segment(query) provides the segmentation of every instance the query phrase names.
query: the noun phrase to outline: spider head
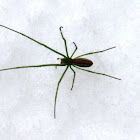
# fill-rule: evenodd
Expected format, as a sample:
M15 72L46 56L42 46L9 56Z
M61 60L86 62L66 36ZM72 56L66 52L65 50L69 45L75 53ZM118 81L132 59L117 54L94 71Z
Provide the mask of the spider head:
M62 58L61 60L61 64L70 65L72 65L72 59L70 58Z

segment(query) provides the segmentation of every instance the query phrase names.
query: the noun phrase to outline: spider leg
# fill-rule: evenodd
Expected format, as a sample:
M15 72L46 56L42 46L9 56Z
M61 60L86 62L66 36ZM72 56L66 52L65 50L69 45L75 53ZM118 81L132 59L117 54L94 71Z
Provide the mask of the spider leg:
M74 75L72 84L71 91L73 89L75 78L76 73L70 65L70 69L73 71Z
M0 25L0 26L10 30L19 34L37 43L45 47L58 54L64 57L67 57L65 55L57 51L42 43L26 35L22 33L12 29L3 25Z
M103 73L100 73L92 71L85 69L77 67L78 66L72 65L75 67L81 70L86 71L88 72L97 74L106 76L112 78L119 80L122 80L119 78L117 78Z
M60 79L58 82L55 96L54 109L54 118L56 118L56 104L58 91L60 83L66 72L69 66L67 66Z
M75 58L77 58L87 55L98 53L104 52L114 48L115 48L117 47L112 47L101 51L93 52L88 53L80 55Z
M62 30L63 27L61 25L59 29L63 40L64 40L66 53L67 55L67 57L69 57L68 53L67 44L66 40L63 35Z
M75 46L75 49L72 54L70 58L72 58L72 57L75 53L78 48L75 42L73 42Z
M10 70L14 69L18 69L29 68L41 67L52 66L56 66L54 67L60 66L64 66L66 65L58 64L41 64L43 65L39 65L25 66L14 67L10 68L0 69L0 71Z

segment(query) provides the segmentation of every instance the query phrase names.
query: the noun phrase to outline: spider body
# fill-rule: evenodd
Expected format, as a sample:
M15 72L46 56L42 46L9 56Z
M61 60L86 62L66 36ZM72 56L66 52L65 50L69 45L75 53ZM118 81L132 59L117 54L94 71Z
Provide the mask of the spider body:
M68 57L64 58L61 58L61 64L68 65L69 66L73 65L72 59L70 58L66 58Z
M73 79L71 90L73 89L74 81L75 81L75 77L76 73L72 67L72 66L83 71L84 71L105 76L119 80L121 80L121 79L102 73L96 72L81 68L82 67L90 67L93 63L92 61L84 58L80 58L80 57L92 54L104 52L111 49L115 48L116 47L109 48L101 51L93 52L88 53L80 55L74 58L72 58L75 53L77 49L77 46L74 41L75 49L70 57L69 56L67 48L67 45L66 40L63 35L62 30L63 27L59 27L62 38L64 41L66 53L66 55L63 54L38 41L18 31L12 29L3 25L0 25L0 26L17 33L37 43L42 46L43 46L48 49L55 53L57 53L59 55L63 56L63 58L61 58L61 63L59 64L44 64L40 65L26 66L13 67L11 68L0 69L0 71L2 71L15 69L32 68L39 67L56 66L54 67L61 66L66 66L66 68L61 77L59 81L58 82L56 90L54 105L54 118L56 118L56 103L57 97L59 86L65 74L69 67L71 69L74 74Z
M82 67L89 67L93 65L93 62L92 61L85 58L74 58L76 59L72 59L72 63L77 66Z
M68 65L68 66L75 65L79 67L89 67L94 63L92 61L84 58L77 58L73 59L69 58L62 58L61 60L61 64Z

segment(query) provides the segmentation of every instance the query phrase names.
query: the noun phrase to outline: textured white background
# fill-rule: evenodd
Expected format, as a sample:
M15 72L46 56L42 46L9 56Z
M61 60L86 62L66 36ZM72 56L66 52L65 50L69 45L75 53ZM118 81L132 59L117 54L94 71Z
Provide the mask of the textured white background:
M56 69L52 67L6 71L0 72L0 139L3 140L140 140L140 73L140 58L139 54L140 50L138 36L140 27L138 22L139 6L137 0L73 0L0 0L0 24L10 27L24 33L53 48L65 54L64 44L59 31L59 27L63 26L63 32L68 44L69 54L74 50L73 40L79 46L75 56L84 53L101 50L114 46L118 48L103 53L87 56L90 59L95 63L89 70L105 73L123 79L120 81L99 75L96 75L75 69L76 73L76 79L74 87L72 91L70 91L73 75L72 71L68 70L60 86L57 103L57 117L54 121L53 112L54 99L57 83L65 68L59 67ZM24 37L8 30L4 28L0 27L0 69L17 66L53 63L59 63L58 57L60 56Z

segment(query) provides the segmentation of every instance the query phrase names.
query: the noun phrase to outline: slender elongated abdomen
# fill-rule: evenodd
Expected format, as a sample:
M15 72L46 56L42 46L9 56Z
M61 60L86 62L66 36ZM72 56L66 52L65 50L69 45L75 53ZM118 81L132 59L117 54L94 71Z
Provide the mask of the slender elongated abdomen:
M94 63L92 61L84 58L74 58L76 59L72 59L72 63L77 66L82 67L89 67Z

